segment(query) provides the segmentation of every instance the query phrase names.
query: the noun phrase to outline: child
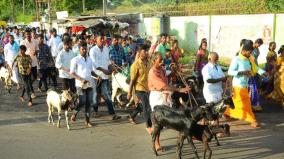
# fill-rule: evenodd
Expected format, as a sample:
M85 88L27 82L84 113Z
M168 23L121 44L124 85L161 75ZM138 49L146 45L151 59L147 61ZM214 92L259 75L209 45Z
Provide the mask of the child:
M19 97L21 101L25 102L24 96L26 90L29 99L28 106L30 107L32 106L31 89L32 91L31 74L32 60L30 56L25 54L26 50L27 50L26 46L22 45L20 47L20 51L19 55L17 55L12 65L12 69L14 64L18 67L19 71L19 75L20 75L24 83L24 87L21 96Z
M171 50L170 49L166 49L166 58L164 59L165 69L167 70L171 69L169 67L172 62L172 57Z

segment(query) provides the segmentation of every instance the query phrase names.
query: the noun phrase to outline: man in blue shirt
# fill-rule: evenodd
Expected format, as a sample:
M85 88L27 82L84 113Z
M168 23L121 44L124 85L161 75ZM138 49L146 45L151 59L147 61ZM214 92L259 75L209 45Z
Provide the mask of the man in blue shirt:
M110 58L111 62L118 66L121 66L127 63L126 62L124 51L122 47L118 44L118 37L116 36L114 36L112 40L112 46L111 44L109 48Z

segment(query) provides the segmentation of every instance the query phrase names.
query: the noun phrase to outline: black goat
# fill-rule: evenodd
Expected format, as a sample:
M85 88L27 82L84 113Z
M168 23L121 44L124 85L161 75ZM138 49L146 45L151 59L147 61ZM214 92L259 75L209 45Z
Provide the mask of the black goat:
M192 140L192 135L189 133L193 131L192 128L193 125L197 124L197 122L203 118L205 118L209 120L212 120L212 109L209 107L203 106L196 108L193 110L185 109L184 111L178 110L176 110L167 106L160 105L162 106L155 106L154 109L152 116L152 121L154 130L153 131L152 138L153 150L155 153L157 157L158 155L155 145L156 138L160 136L160 133L163 127L167 127L168 128L173 129L183 134L187 137L189 143L192 147L197 158L199 158L197 152L196 148Z
M191 97L188 95L191 95L187 93L173 92L172 96L173 104L176 107L174 108L179 108L183 105L180 101L181 98L183 102L184 100L186 104L187 103L188 103ZM190 92L194 97L197 96L199 90L198 89L198 82L196 77L194 76L190 76L186 78L185 77L186 84L191 87L191 92ZM175 85L175 86L180 88L185 87L185 84L179 79Z

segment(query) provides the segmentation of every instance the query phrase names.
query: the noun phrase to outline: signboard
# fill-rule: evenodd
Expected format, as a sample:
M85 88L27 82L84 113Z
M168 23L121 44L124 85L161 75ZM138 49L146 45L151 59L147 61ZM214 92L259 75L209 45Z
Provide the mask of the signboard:
M58 19L64 19L68 17L68 12L66 11L62 11L60 12L56 12L57 18Z

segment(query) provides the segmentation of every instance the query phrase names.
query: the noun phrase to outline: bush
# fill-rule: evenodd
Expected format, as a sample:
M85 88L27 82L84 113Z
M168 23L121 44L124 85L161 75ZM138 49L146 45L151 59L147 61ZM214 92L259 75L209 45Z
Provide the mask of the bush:
M21 13L19 13L16 17L16 21L19 22L24 22L26 24L31 22L34 21L35 18L34 15L25 15Z

